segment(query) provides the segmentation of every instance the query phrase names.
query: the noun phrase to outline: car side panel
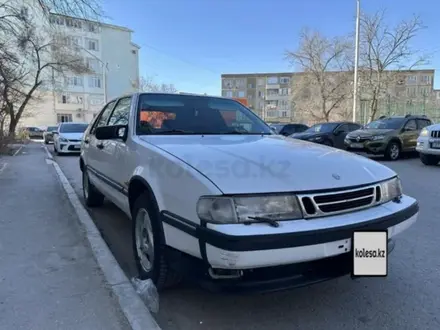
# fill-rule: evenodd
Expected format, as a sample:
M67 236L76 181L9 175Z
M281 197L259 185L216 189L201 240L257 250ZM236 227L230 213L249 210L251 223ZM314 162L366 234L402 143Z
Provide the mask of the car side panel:
M133 142L136 149L131 152L131 163L143 164L136 167L131 176L140 176L149 184L155 196L160 211L168 211L190 220L199 225L200 223L196 210L197 202L200 196L209 195L219 195L223 193L209 180L193 168L174 156L168 153L148 142L143 141L136 137ZM167 245L197 257L201 257L198 240L182 231L163 223L166 244Z

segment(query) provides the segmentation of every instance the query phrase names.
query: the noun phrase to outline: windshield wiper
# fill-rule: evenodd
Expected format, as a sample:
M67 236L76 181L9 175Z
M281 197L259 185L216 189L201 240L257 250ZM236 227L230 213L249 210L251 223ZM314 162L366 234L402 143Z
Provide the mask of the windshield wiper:
M152 133L155 135L164 134L194 134L196 133L192 131L188 131L179 129L170 129L172 130L168 130L156 132Z
M246 221L242 222L246 225L249 225L253 223L266 223L273 227L279 227L279 223L275 220L265 217L260 217L256 216L258 217L247 217L253 221Z

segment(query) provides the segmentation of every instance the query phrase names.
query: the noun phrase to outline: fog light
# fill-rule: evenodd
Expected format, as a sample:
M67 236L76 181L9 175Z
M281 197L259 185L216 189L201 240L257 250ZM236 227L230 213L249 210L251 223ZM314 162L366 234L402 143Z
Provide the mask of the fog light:
M227 269L219 269L209 268L208 272L211 278L216 279L230 279L239 278L243 275L243 271L239 270Z

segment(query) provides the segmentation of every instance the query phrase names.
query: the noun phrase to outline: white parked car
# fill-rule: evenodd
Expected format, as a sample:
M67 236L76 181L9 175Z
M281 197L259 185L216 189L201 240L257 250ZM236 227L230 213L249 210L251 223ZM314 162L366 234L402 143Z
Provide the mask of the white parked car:
M334 148L280 136L250 110L232 99L204 96L150 93L140 93L113 100L107 104L85 132L81 148L80 167L82 171L84 200L89 207L101 205L105 196L133 219L133 249L140 277L152 279L159 289L176 282L180 275L190 276L209 289L270 291L313 283L351 273L352 265L352 235L355 230L388 230L388 251L392 250L394 237L416 222L419 208L416 200L402 193L400 181L395 172L375 161Z
M81 141L84 133L88 126L88 123L68 122L60 123L57 130L53 132L54 151L57 155L69 153L79 153L81 146Z
M419 153L422 163L426 165L437 165L440 161L440 124L435 124L426 127L422 130L417 140L417 145L416 149Z

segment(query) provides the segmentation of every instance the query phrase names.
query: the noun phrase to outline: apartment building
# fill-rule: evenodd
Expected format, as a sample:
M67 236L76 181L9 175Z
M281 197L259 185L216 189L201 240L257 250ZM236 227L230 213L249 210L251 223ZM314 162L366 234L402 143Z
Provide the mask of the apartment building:
M292 109L290 99L292 73L262 73L258 74L222 74L221 78L222 82L222 96L227 97L247 98L249 107L262 118L268 121L290 121Z
M252 110L265 120L269 122L287 122L299 120L309 124L313 121L310 114L314 109L310 109L309 116L300 110L320 101L313 102L309 100L317 94L312 91L308 93L298 92L298 82L300 86L305 73L301 72L284 72L280 73L225 74L221 74L222 86L222 97L246 97ZM399 114L423 112L430 116L429 110L435 112L440 106L440 93L433 91L435 70L409 70L407 71L390 71L386 72L382 89L379 96L378 106L381 114ZM372 95L367 88L360 88L359 96L360 100L357 115L360 122L368 121ZM340 106L343 110L334 112L334 120L339 120L346 116L351 119L351 110L352 98L349 94L346 99ZM351 90L351 85L346 87ZM353 79L347 79L349 83Z
M72 72L52 73L51 77L47 77L40 91L40 100L31 104L27 116L22 120L23 125L45 126L63 122L90 122L107 101L120 95L137 91L139 84L139 51L140 47L131 41L133 30L123 27L54 14L49 14L48 21L44 23L55 35L60 36L62 42L72 48L84 61L88 69L87 74L76 74Z

